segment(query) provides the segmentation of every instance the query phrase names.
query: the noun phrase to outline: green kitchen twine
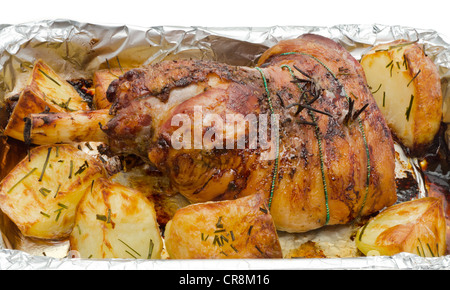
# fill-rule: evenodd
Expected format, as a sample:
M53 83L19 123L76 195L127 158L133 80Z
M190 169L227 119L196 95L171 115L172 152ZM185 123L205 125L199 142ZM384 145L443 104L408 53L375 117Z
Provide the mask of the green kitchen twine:
M272 174L272 178L268 206L270 210L271 206L274 190L277 177L278 173L279 159L279 134L280 133L276 132L276 153L275 162ZM272 117L274 114L274 110L273 106L270 92L268 88L267 80L261 68L257 67L256 68L260 73L264 83L264 87L266 92L267 97L269 106L271 113Z
M328 224L330 218L329 203L327 184L325 176L325 171L324 167L323 154L322 144L320 132L316 119L315 115L313 111L308 109L308 113L310 116L314 124L315 129L315 133L318 143L320 161L320 165L322 178L322 182L324 190L325 199L326 213L326 218L325 225ZM294 73L291 67L287 65L282 65L281 68L287 68L293 78L295 77ZM301 91L302 89L298 83L297 82L297 86Z

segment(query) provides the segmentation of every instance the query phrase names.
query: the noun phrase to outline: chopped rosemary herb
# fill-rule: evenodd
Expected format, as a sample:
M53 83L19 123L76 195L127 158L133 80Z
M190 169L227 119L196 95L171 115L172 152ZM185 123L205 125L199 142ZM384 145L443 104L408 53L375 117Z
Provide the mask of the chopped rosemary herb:
M59 221L58 220L61 214L62 208L60 208L54 211L57 212L56 219L55 217L55 221Z
M76 175L80 174L88 168L89 168L89 166L87 162L88 161L84 161L84 164L81 166L79 168L75 173L74 175L76 176Z
M61 84L51 77L46 73L42 70L40 69L37 70L40 72L49 79L59 86L61 86Z
M40 214L48 218L50 218L50 214L49 216L47 213L40 211Z
M383 101L382 106L385 107L385 100L386 94L384 90L383 95Z
M407 121L409 121L409 119L411 111L414 98L414 95L411 95L410 102L405 114L406 116Z
M393 60L391 60L386 66L386 68L390 67L393 63Z
M382 85L381 83L378 88L373 92L371 93L373 94L377 93L381 87Z
M220 252L220 253L226 256L229 256L223 251Z
M107 221L105 222L110 223L111 223L111 210L109 207L108 210Z
M359 239L360 242L362 237L362 236L365 230L368 225L368 223L366 223L361 230L360 234L358 239Z
M61 185L62 184L58 184L58 186L54 196L54 198L56 198L58 193L59 193L59 192Z
M71 179L72 178L73 168L73 160L70 160L70 168L69 177L67 178Z
M90 144L91 143L87 142L85 143L86 147L88 147L89 150L93 150L93 149Z
M232 239L233 242L235 239L235 237L233 231L230 231L230 235Z
M122 240L120 239L118 239L119 241L135 253L140 257L142 255L139 253L134 249Z
M230 246L237 254L238 252L238 251L231 243Z
M119 57L117 55L116 58L117 61L122 74L124 74L124 71L120 63Z
M222 216L219 216L218 221L216 224L216 227L219 228L223 228L222 220Z
M201 239L202 241L206 241L208 239L209 235L209 233L205 238L204 233L201 233Z
M222 244L224 244L224 241L228 243L228 240L225 236L221 235L220 238Z
M62 207L60 208L68 209L68 206L61 203L58 203L58 206Z
M137 257L135 256L127 250L125 250L125 252L134 258L137 259Z
M251 234L252 228L253 230L253 226L252 224L249 228L247 235L248 233L249 237Z
M37 170L37 168L33 168L32 170L23 177L15 184L9 189L7 193L9 193L24 180L28 177L36 170Z
M69 111L76 111L73 109L69 108L69 104L71 100L71 98L70 98L65 102L58 103L54 100L49 98L52 103L60 107Z
M217 244L218 246L222 246L221 242L218 235L215 235L213 242L213 245Z
M106 222L107 221L107 217L104 215L96 214L96 219L102 221Z
M432 256L432 257L436 257L435 256L428 242L427 244L426 244Z
M148 254L147 259L151 259L152 254L154 246L154 244L152 240L153 239L150 239L149 246L149 250Z
M264 254L259 248L256 244L255 247L261 254Z
M45 173L46 168L48 164L49 159L52 148L53 147L49 147L48 150L48 151L45 162L44 161L44 165L39 179L37 180L40 182L42 181L44 173Z
M405 69L406 71L408 68L408 64L405 54L403 57L404 60L402 65L406 68Z
M111 68L108 60L106 57L105 61L106 59L107 66L110 73L117 78L119 78L119 76L118 76L111 71Z
M417 77L421 72L420 68L419 70L409 82L408 81L407 87L409 87L409 86L414 80L414 79L418 78Z
M43 187L39 189L39 192L45 197L52 191L48 190L50 189L44 188Z

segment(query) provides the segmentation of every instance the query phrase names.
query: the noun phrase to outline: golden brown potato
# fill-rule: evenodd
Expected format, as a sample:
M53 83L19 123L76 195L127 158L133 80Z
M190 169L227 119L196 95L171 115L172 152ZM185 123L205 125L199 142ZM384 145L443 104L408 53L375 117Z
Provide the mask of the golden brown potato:
M373 218L365 225L359 229L356 235L356 244L359 250L366 255L393 255L402 252L407 252L426 257L441 256L445 254L446 248L446 224L443 207L442 200L434 197L428 197L401 203L390 207L383 211Z
M95 90L93 101L96 109L108 109L112 104L107 100L106 95L107 90L111 82L116 79L121 75L128 71L127 69L113 68L115 69L109 69L99 70L95 72L93 78L93 82Z
M361 62L365 72L368 83L372 89L372 93L390 128L404 146L410 149L413 154L417 155L431 143L439 129L442 116L442 107L443 101L440 78L437 68L433 62L425 54L418 44L401 40L394 42L375 46L366 54L362 57Z
M28 118L29 124L25 126L25 138L34 144L42 145L46 144L65 143L88 141L99 142L107 142L106 134L101 130L101 126L105 124L112 118L107 109L103 110L68 112L50 113L34 114L30 114Z
M262 197L257 194L232 200L200 203L187 206L178 210L166 226L165 233L165 241L167 252L172 259L230 258L281 258L282 254L276 230L272 218Z
M85 195L77 208L75 225L70 237L70 246L72 251L78 251L81 258L119 258L156 259L160 258L163 244L153 204L138 191L108 180L104 178L99 178L94 182L92 187L87 189Z
M104 176L105 172L100 161L70 145L50 145L33 148L30 152L30 156L22 160L0 183L0 208L19 228L23 235L45 239L60 239L66 237L70 234L74 223L76 207L81 198L94 179Z
M23 134L24 128L24 118L33 113L39 113L44 111L57 112L68 112L82 110L89 110L88 104L83 100L74 87L59 76L47 65L42 60L38 60L35 64L28 82L23 91L22 91L5 130L5 135L12 137L19 140L24 140Z

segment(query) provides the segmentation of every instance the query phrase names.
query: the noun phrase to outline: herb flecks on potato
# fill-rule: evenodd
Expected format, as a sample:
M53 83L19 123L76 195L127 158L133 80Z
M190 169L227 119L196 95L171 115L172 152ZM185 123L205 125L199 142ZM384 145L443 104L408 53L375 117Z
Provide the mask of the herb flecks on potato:
M200 203L187 206L178 210L172 220L166 225L165 234L165 242L169 256L173 259L195 259L236 258L281 258L282 254L275 226L263 197L255 194L234 200Z
M92 183L92 187L88 188L85 195L81 201L77 211L75 225L70 237L71 250L78 252L81 258L109 258L138 259L157 259L161 258L162 247L163 243L156 217L154 206L141 192L103 178L99 178Z
M361 63L365 72L368 83L372 90L373 95L390 128L404 146L410 149L412 154L417 155L429 146L439 129L442 117L442 107L443 99L439 74L437 68L431 59L427 57L422 49L417 43L399 40L389 43L375 46L366 54L362 56Z
M18 227L23 235L33 237L45 239L61 239L67 237L70 233L74 224L75 212L78 203L93 180L106 175L101 162L95 158L70 145L48 145L37 147L31 150L29 155L14 167L0 184L0 208Z
M19 99L13 111L9 121L5 129L5 135L12 137L18 140L24 141L24 133L25 123L24 118L28 117L29 114L45 112L68 112L89 110L89 106L78 93L74 87L60 76L51 68L41 60L37 60L35 63L27 84L20 94Z

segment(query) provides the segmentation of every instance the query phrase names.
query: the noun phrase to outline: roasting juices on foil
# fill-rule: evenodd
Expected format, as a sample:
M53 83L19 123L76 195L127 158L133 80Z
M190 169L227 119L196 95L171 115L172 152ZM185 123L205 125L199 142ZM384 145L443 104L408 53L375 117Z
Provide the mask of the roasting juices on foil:
M37 23L2 27L1 34L7 40L2 46L2 142L0 178L1 228L5 249L14 249L36 256L59 258L150 260L215 259L265 259L314 258L333 259L377 256L390 257L405 252L421 257L439 257L442 266L447 254L447 197L449 192L447 87L449 50L447 43L435 32L402 27L361 26L209 29L177 27L140 28L99 26L61 21L47 23L33 34L21 34ZM301 260L295 260L297 268L302 266Z

